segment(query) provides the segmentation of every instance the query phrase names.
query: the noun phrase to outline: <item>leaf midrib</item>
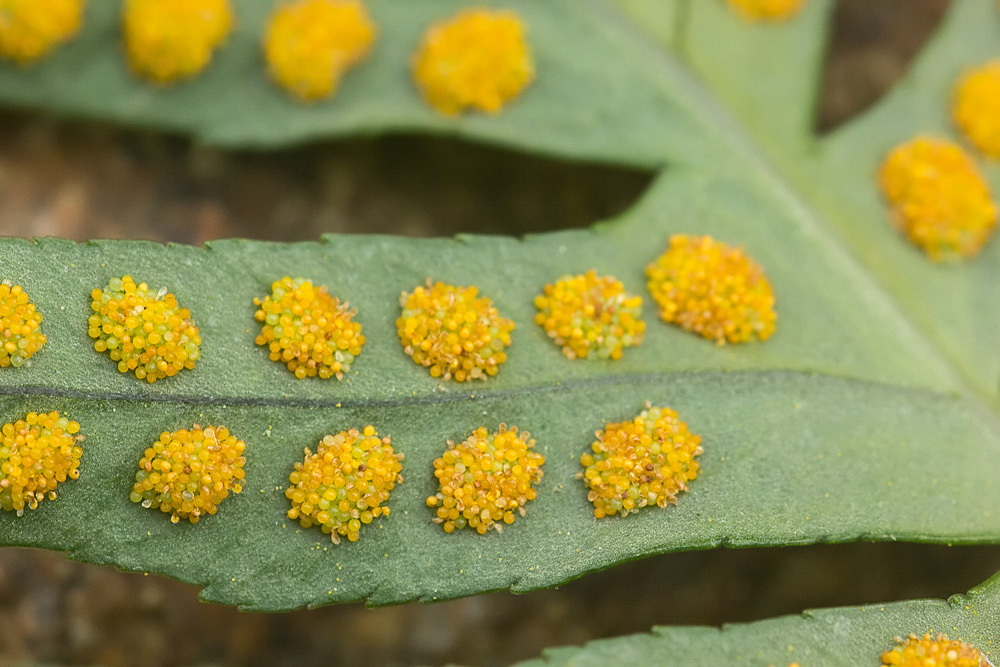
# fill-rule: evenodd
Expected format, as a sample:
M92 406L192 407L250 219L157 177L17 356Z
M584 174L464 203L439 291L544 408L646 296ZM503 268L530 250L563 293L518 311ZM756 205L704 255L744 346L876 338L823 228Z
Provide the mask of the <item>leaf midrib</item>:
M269 397L168 394L141 394L126 392L103 392L51 387L44 385L19 385L15 387L0 387L0 396L35 396L97 402L150 403L229 407L331 409L397 408L458 403L467 401L504 399L564 391L581 390L591 388L653 383L669 380L694 384L707 383L729 377L750 376L763 380L796 377L824 378L884 389L905 394L938 397L942 399L954 398L954 394L918 387L910 387L845 375L793 369L760 370L662 371L658 372L621 374L570 380L504 389L482 390L472 387L467 391L442 391L418 394L397 398L371 399L307 399L284 397Z
M844 240L823 222L822 216L804 199L802 194L783 176L780 169L739 121L725 109L691 71L689 64L673 59L626 15L618 8L610 5L610 0L603 0L601 10L631 32L636 43L656 66L650 68L658 84L666 88L664 72L668 70L679 85L669 88L684 97L677 99L688 103L692 113L710 132L716 135L744 162L749 174L756 176L764 187L786 205L791 214L806 224L829 249L832 260L839 263L845 274L858 280L883 305L885 314L896 319L902 329L910 333L913 340L933 356L931 360L959 387L963 395L988 414L994 426L1000 429L1000 402L964 370L954 357L934 344L933 337L910 316L873 275L853 254ZM689 0L677 0L680 19L676 27L678 55L685 58L685 20L690 10Z

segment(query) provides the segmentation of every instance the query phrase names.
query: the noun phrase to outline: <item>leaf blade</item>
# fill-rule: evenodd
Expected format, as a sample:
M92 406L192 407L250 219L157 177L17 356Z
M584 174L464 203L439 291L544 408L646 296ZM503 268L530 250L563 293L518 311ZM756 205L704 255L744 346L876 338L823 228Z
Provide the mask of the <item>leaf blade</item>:
M429 390L427 381L418 396L349 397L332 384L311 399L273 391L269 401L250 395L136 391L115 394L23 395L22 387L6 387L0 403L6 416L34 409L60 409L79 421L87 435L82 476L50 503L22 518L3 516L4 543L69 550L74 558L160 572L206 586L206 599L269 610L361 599L377 604L451 597L509 587L519 592L550 586L627 559L681 549L875 539L976 542L997 540L996 521L980 508L1000 505L990 442L997 442L996 426L965 399L931 392L806 373L705 370L576 378L547 383ZM573 479L579 457L603 419L628 419L647 399L673 406L706 441L705 472L676 509L646 511L627 520L593 521L583 487ZM316 531L299 530L282 517L287 505L282 493L293 460L325 434L369 422L393 436L397 450L405 453L404 483L393 492L393 514L363 534L361 543L332 546ZM502 535L444 535L422 501L434 491L430 463L449 439L459 438L484 422L491 427L502 420L532 431L548 461L539 499ZM139 455L163 431L193 424L224 423L248 443L247 490L197 526L172 525L159 513L142 509L126 500ZM92 352L107 367L94 373L103 385L116 370ZM927 470L943 471L934 484L926 484ZM394 362L409 370L409 361L397 349ZM255 371L270 368L259 349Z
M678 104L676 92L663 85L651 86L646 66L637 58L621 57L634 51L627 26L593 0L540 3L518 0L506 4L524 17L541 76L516 103L497 116L470 115L459 119L443 118L424 103L411 82L408 64L425 27L462 7L452 0L427 0L401 4L387 0L371 0L367 5L380 30L372 57L346 75L334 99L315 105L304 105L288 97L267 80L259 42L274 3L269 0L246 0L237 7L237 26L226 45L216 53L213 63L194 80L164 89L132 78L119 47L119 13L115 3L89 3L81 35L54 53L52 57L27 69L0 63L0 97L5 103L32 108L43 107L76 116L109 118L122 123L181 132L195 136L201 142L229 147L272 148L320 138L346 135L421 132L451 134L540 153L648 167L662 166L668 158L698 160L713 143L689 110ZM608 76L589 76L595 68L607 71Z
M996 637L1000 636L1000 582L995 578L967 594L947 600L927 600L805 612L800 616L791 616L752 623L727 625L721 629L700 627L678 628L654 628L651 633L596 641L583 646L547 650L540 659L522 663L525 667L555 664L571 664L579 666L654 663L670 667L706 667L737 662L757 667L788 664L793 661L806 665L823 665L827 667L852 667L876 663L882 652L893 648L893 637L944 631L952 638L959 638L976 646L996 662Z
M957 0L902 82L870 109L822 139L810 135L799 145L785 135L796 135L794 119L786 119L771 108L783 98L771 94L775 85L769 70L757 71L740 47L715 49L711 29L734 19L721 17L714 2L700 8L705 26L687 35L687 56L704 75L706 84L723 99L728 99L781 176L818 214L824 225L890 296L903 314L962 377L963 384L996 411L1000 408L1000 346L996 346L995 323L1000 320L1000 302L995 298L1000 279L1000 248L993 240L976 259L953 266L933 264L894 230L874 176L889 149L920 134L940 135L962 143L950 119L951 88L963 69L994 58L999 45L1000 13L990 0ZM773 57L792 57L788 44L801 40L821 44L821 23L808 16L783 28L802 35L776 40ZM752 49L777 34L771 29L745 28ZM980 160L996 197L1000 189L1000 167ZM807 65L816 68L815 53L808 50ZM740 74L738 85L733 85L734 72Z
M421 241L376 237L328 237L323 243L283 245L228 240L200 248L121 242L0 241L0 263L13 267L42 309L51 342L29 370L0 375L0 404L12 420L28 409L62 407L83 417L94 472L23 521L0 516L1 542L68 550L76 558L163 573L206 586L205 598L261 610L365 599L374 604L453 597L503 588L522 591L556 584L627 559L679 549L873 539L973 542L1000 540L1000 526L989 510L1000 503L994 458L1000 438L996 418L969 396L953 372L833 241L818 217L769 167L743 131L669 58L658 56L645 65L602 70L609 87L589 85L576 121L566 122L558 86L497 119L473 118L448 130L538 151L643 165L670 164L633 212L595 229L514 240L484 237ZM570 363L532 323L534 293L561 273L596 269L618 275L634 293L643 293L643 270L672 232L709 233L746 248L766 267L779 295L779 331L767 344L720 347L652 320L647 342L619 363ZM571 478L600 420L632 417L647 399L677 407L718 459L676 509L594 523L581 486ZM327 546L321 534L288 526L281 491L296 456L326 433L370 422L391 434L408 459L397 495L400 509L353 545ZM549 461L544 493L522 519L500 536L443 535L421 503L433 490L430 462L449 438L460 438L484 422L508 421L533 431ZM463 284L474 282L519 324L510 358L499 377L482 386L439 386L402 354L393 328L398 294L430 276ZM89 290L124 272L175 291L203 329L204 355L196 370L150 388L123 375L90 349L85 327ZM225 423L250 444L248 490L198 526L177 526L126 501L136 459L158 432L208 420ZM298 382L253 345L252 298L285 273L305 273L356 305L369 342L346 384ZM556 35L561 10L605 37L585 64L622 52L650 54L646 46L629 46L628 31L594 2L576 14L566 5L520 4L540 34ZM416 129L441 132L445 122L403 105L402 120L338 111L322 132ZM551 73L576 86L582 75L571 68L579 49L554 41ZM581 143L575 134L604 115L627 128ZM645 92L635 110L639 124L613 105L639 80ZM427 2L403 16L425 18L447 5ZM116 508L112 524L88 514L88 508ZM392 96L413 96L404 78L397 77Z

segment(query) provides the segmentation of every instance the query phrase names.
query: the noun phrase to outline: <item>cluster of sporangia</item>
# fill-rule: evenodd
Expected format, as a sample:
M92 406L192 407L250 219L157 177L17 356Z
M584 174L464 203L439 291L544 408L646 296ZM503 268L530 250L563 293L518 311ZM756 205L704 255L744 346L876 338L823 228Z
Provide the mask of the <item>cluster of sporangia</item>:
M478 8L465 10L428 28L410 63L414 82L428 103L444 115L455 115L469 108L495 114L534 79L535 70L523 23L515 13ZM262 55L270 79L294 97L306 103L332 97L345 73L372 53L377 30L362 0L292 0L279 3L266 25L262 41ZM209 65L215 52L238 26L231 0L123 0L121 25L126 57L133 73L162 86L193 78ZM0 55L25 66L38 60L77 34L82 25L86 0L0 0Z
M776 323L773 291L761 267L742 251L707 236L673 235L666 252L646 267L648 287L663 320L722 345L770 338ZM892 151L879 175L896 226L933 259L973 256L984 246L997 221L997 208L973 159L948 140L921 137ZM413 77L428 103L451 116L469 107L495 114L535 77L522 21L512 12L471 9L428 29L412 61ZM672 505L698 475L701 437L692 433L674 410L648 404L633 420L606 424L579 463L595 517L625 516L648 506ZM317 526L335 542L358 540L362 526L389 515L389 494L402 479L402 455L370 425L326 436L294 466L285 495L293 506L286 514L304 527ZM462 443L447 442L448 448L433 464L440 489L425 501L446 533L469 527L481 534L513 522L536 496L544 462L528 432L501 424L495 433L479 427ZM429 281L401 295L397 330L404 352L436 378L461 382L492 377L505 361L515 324L474 288ZM280 4L270 19L262 45L270 77L298 99L310 101L332 96L343 74L370 53L377 30L360 0L296 0ZM120 371L152 382L194 367L200 356L200 331L173 294L124 277L93 291L89 330L96 351L107 352ZM223 426L195 427L162 435L141 457L130 500L195 524L243 486L246 445ZM285 277L271 284L271 295L253 300L261 330L255 341L299 378L343 379L366 342L348 304L306 279ZM163 85L194 76L206 67L235 24L230 0L124 0L122 25L128 62L135 73ZM535 298L536 322L569 359L621 359L624 349L641 344L645 331L640 297L628 294L618 279L592 271L561 277ZM58 483L79 477L79 425L55 413L32 414L0 428L0 507L20 513L55 495ZM0 0L0 55L28 65L79 31L85 0ZM1000 158L1000 60L967 72L956 87L953 116L968 141L989 157ZM47 341L40 328L42 318L22 287L0 283L0 367L24 365ZM932 635L902 639L881 657L884 667L987 667L987 658L967 644ZM733 8L749 20L777 20L796 14L804 0L727 0Z
M20 367L44 345L46 338L40 331L42 317L20 285L14 286L10 281L6 280L0 283L0 367Z
M881 659L882 667L992 667L992 664L982 652L968 643L956 640L949 640L945 634L932 635L927 633L922 638L912 634L907 638L896 638L896 645L893 649L882 654Z
M164 288L154 291L145 283L135 284L132 278L127 275L120 279L112 279L104 289L94 289L91 295L94 314L88 319L89 337L96 339L94 350L107 353L122 373L133 372L136 377L152 383L159 379L176 375L180 370L193 368L200 356L200 332L192 321L189 310L179 306L175 296Z
M973 157L957 143L941 137L920 136L893 149L882 164L879 176L882 190L891 207L891 221L910 241L924 250L932 260L945 260L971 258L980 252L997 226L998 209L987 184ZM952 119L966 140L988 158L1000 158L1000 59L965 72L953 89Z
M982 250L997 226L998 207L974 158L959 144L943 137L919 136L891 150L880 167L878 178L884 195L890 206L890 221L905 237L935 261L973 258ZM954 87L951 114L964 139L988 159L1000 159L1000 58L966 70ZM790 17L801 9L805 0L727 0L732 8L749 20L778 20Z
M348 304L329 294L325 286L314 287L311 281L301 278L293 279L287 276L272 284L272 294L264 299L255 299L253 303L259 307L254 316L262 325L261 333L255 339L256 344L269 347L271 360L283 363L299 378L313 377L342 379L365 343L360 324L351 320L355 314Z
M768 338L774 330L774 294L761 268L740 250L709 238L674 235L665 254L647 267L648 286L665 320L721 344ZM697 477L700 437L692 434L674 411L648 405L634 420L605 426L580 463L595 517L626 515L649 505L666 507ZM402 455L394 452L389 436L380 438L372 425L327 436L294 467L286 494L292 506L287 515L307 527L318 526L334 540L358 540L362 526L389 514L388 495L401 480ZM513 522L536 496L544 462L528 433L502 424L495 433L481 427L460 444L449 441L447 451L433 463L440 490L426 501L446 532L468 527L482 533ZM474 288L429 281L401 295L397 331L404 352L436 378L460 382L490 378L506 360L515 324ZM126 275L92 291L88 330L96 351L108 354L119 370L151 383L195 367L200 357L201 334L190 313L165 287L155 289ZM310 280L285 276L271 284L271 294L253 299L260 330L254 341L298 378L343 379L363 349L366 340L350 306ZM164 434L141 457L130 500L192 523L216 511L224 499L243 490L245 444L223 426L195 427ZM624 349L643 342L642 297L628 294L619 280L591 272L563 276L536 296L537 322L568 359L620 360ZM53 493L57 482L78 475L77 425L52 414L49 419L61 430L30 432L38 416L4 427L11 437L0 452L4 508L20 510ZM0 284L0 331L8 364L21 366L45 343L40 314L21 287Z
M709 238L675 235L666 253L647 267L649 286L665 320L721 344L768 338L774 330L773 292L760 267L739 250ZM649 505L666 507L697 477L700 437L692 434L674 411L648 405L634 420L605 426L580 463L595 517L626 515ZM327 436L294 467L286 494L292 505L287 515L307 527L317 525L335 540L358 540L362 526L389 514L388 495L401 478L402 456L371 426ZM447 451L433 463L440 490L426 501L446 532L468 527L482 533L513 522L536 496L544 462L528 433L502 424L495 433L481 427L460 444L449 441ZM493 377L504 362L515 324L476 289L431 281L401 295L397 332L404 352L436 378L460 382ZM92 292L88 331L96 351L108 354L119 370L151 383L194 367L200 357L201 335L190 314L166 288L154 289L125 275ZM364 347L365 339L349 305L307 279L286 277L272 283L270 294L253 300L261 330L254 341L298 378L342 379ZM214 514L225 498L242 490L245 445L223 426L195 427L164 434L142 456L130 499L194 524L205 514ZM561 277L536 297L537 322L569 359L621 359L624 349L643 342L642 298L628 294L619 280L591 272ZM4 508L32 507L59 482L78 475L77 426L52 413L43 423L36 415L4 427L6 438L0 454ZM44 344L40 315L20 286L0 285L0 329L9 365L21 365ZM50 422L49 429L34 433L29 427Z
M196 424L190 431L186 429L161 433L159 440L146 450L140 461L130 499L143 506L171 514L171 521L176 523L183 518L197 524L202 514L216 514L219 505L230 493L239 494L242 488L245 443L232 436L224 426L202 428Z

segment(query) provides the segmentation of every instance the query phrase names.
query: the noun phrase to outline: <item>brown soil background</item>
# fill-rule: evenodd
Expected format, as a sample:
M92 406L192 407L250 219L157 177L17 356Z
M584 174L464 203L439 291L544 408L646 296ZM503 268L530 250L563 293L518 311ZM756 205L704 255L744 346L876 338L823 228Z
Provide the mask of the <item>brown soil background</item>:
M537 655L545 647L643 631L656 624L721 624L795 613L809 608L950 595L983 581L1000 567L1000 547L953 548L900 544L859 544L664 555L620 566L555 589L519 596L501 593L430 605L414 604L370 610L356 604L269 616L197 602L197 589L171 580L71 562L59 554L23 549L0 549L0 665L22 663L130 665L223 664L505 664ZM650 174L605 167L563 163L447 140L401 137L344 141L266 154L228 153L199 147L181 138L18 112L0 111L0 235L52 235L70 238L139 238L190 243L231 236L287 241L313 239L321 232L378 232L421 236L448 235L461 231L515 234L586 225L624 210L648 185ZM842 0L817 127L828 130L868 106L897 79L947 6L945 0Z

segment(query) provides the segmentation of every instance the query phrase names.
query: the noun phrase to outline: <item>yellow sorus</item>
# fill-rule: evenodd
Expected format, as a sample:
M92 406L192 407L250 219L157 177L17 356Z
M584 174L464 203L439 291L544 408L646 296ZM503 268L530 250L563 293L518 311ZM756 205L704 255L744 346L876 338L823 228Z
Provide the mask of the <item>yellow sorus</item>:
M661 319L720 344L746 342L754 336L764 341L774 333L776 319L773 290L761 267L741 250L706 236L672 235L667 252L646 267L649 291L660 307Z
M525 28L520 18L513 11L465 10L448 20L432 25L426 32L421 45L411 64L416 84L430 105L445 115L456 115L468 107L495 114L535 78L535 70L530 49L525 39Z
M554 284L546 284L542 295L535 297L535 305L538 310L535 320L562 350L569 359L621 359L624 348L638 345L642 342L646 324L641 318L642 297L627 295L621 282L611 276L598 276L593 269L584 274L562 277Z
M193 369L200 356L200 337L198 328L193 323L188 309L180 307L174 295L163 288L155 292L145 283L135 284L132 278L127 275L119 279L112 279L104 290L93 289L91 307L95 314L88 319L89 335L96 340L93 348L99 352L107 352L112 360L118 362L118 370L123 373L133 372L137 378L152 382L175 374L184 368Z
M286 277L272 283L272 294L262 300L255 297L254 302L259 308L254 316L262 325L261 334L254 339L257 345L268 346L271 360L283 363L300 379L318 376L325 379L335 376L339 381L362 350L365 340L359 323L352 321L356 311L349 309L349 305L330 295L325 286L316 287L307 279Z
M234 18L229 0L125 0L123 14L123 28L126 51L132 70L139 75L161 84L167 84L195 76L210 63L214 51L225 39L232 29Z
M1000 158L1000 60L994 60L984 65L967 71L960 80L955 91L953 107L953 116L956 123L971 143L985 154L993 158Z
M406 353L418 364L429 368L433 378L453 379L459 382L496 375L498 368L507 358L504 349L511 344L511 331L516 327L513 321L500 315L489 298L479 296L477 287L458 287L427 279L427 287L419 286L411 293L403 292L400 299L402 313L396 322L399 337Z
M53 48L74 36L80 30L85 2L81 0L0 0L0 55L23 65L30 64L48 54Z
M280 6L271 17L264 43L264 54L271 78L293 95L304 101L314 101L331 96L336 91L341 77L347 69L363 60L370 53L376 34L376 28L360 0L298 0Z
M687 426L673 409L653 407L647 401L646 409L630 421L608 424L596 434L597 440L591 444L592 453L582 454L580 461L586 470L576 476L583 479L588 491L588 500L595 506L594 517L601 518L618 514L624 516L650 505L664 507L668 504L676 504L678 494L688 490L688 483L697 478L700 466L696 459L702 452L700 435L690 433Z
M763 20L772 21L778 21L787 19L798 13L804 4L804 0L728 0L730 7L743 17L751 21Z
M879 176L882 189L891 206L891 221L913 243L922 248L932 260L967 258L976 255L986 243L997 223L997 206L992 200L987 184L971 157L957 145L945 139L919 137L893 149L883 163Z
M16 511L19 517L23 514L24 508L35 509L47 494L52 501L57 497L56 488L59 483L79 477L79 463L83 451L79 445L84 436L78 435L79 424L64 417L54 411L49 413L28 413L23 420L4 424L0 430L0 505L6 511Z
M468 439L458 444L448 440L448 448L441 457L434 461L434 474L439 483L439 491L425 501L429 507L436 508L434 522L442 525L445 532L450 533L457 529L473 528L480 534L484 534L492 527L501 532L504 524L511 524L518 514L524 517L526 504L538 496L533 486L543 478L544 456L531 450L535 443L527 431L519 433L517 428L500 424L497 433L490 433L483 427L476 429Z
M202 428L195 424L191 430L183 429L171 433L162 432L158 441L146 450L140 461L130 499L146 508L158 509L171 515L171 522L176 523L187 518L194 525L202 515L216 513L220 503L232 493L240 494L245 473L244 442L237 439L223 426Z
M337 544L342 536L353 542L358 540L361 526L370 523L377 517L390 515L390 508L384 506L395 486L403 481L401 472L404 455L395 453L389 437L379 438L375 428L369 424L360 432L356 429L325 436L318 446L315 454L306 447L304 461L295 463L294 470L289 476L290 485L284 495L291 501L292 507L287 513L288 518L299 521L305 529L317 524Z
M881 661L884 667L991 667L990 663L980 651L969 644L955 640L949 640L945 634L939 634L933 638L928 633L921 639L912 633L908 639L896 638L897 647L882 654Z
M47 342L46 336L40 332L42 317L21 286L5 280L0 285L0 367L20 367Z

